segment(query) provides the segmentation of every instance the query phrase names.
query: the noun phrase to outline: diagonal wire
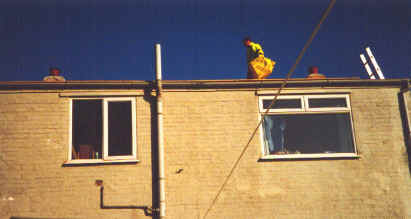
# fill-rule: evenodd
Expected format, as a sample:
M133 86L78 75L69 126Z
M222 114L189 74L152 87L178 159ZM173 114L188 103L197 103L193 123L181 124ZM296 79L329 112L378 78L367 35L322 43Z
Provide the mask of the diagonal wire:
M264 120L264 118L268 113L268 112L275 103L279 95L284 87L286 86L287 82L291 77L297 66L301 60L305 52L318 32L322 24L328 15L335 4L336 0L331 0L327 8L324 12L319 22L315 28L299 54L294 64L286 76L281 85L278 91L275 95L272 101L265 112L263 113L261 118L257 126L254 130L246 145L243 149L241 153L230 171L212 202L210 206L203 217L205 219L218 199L219 196L223 190L239 163L249 146L257 131L261 125Z

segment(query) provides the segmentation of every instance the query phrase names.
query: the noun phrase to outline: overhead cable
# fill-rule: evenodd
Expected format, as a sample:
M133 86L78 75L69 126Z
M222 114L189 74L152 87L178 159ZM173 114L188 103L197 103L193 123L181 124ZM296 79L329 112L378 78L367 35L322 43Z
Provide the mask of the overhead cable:
M337 0L331 0L327 8L324 12L319 22L315 28L299 54L294 64L286 76L281 85L267 109L263 114L257 126L254 130L246 145L242 150L240 154L226 178L220 188L212 202L210 206L204 214L203 219L205 219L215 204L231 176L238 165L242 157L243 157L251 142L258 130L260 126L264 120L265 115L267 115L269 111L276 101L283 88L286 86L287 82L291 77L297 66L301 60L305 52L310 45L313 40L318 32L322 24L327 17L334 5Z

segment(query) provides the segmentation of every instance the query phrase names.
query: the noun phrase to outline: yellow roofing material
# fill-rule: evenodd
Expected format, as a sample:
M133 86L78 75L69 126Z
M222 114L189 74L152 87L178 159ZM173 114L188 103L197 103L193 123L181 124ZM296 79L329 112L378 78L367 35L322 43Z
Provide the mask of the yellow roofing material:
M260 56L253 60L249 63L249 73L251 73L250 77L253 79L264 79L270 75L271 75L272 72L276 63L276 62L272 60L261 55Z

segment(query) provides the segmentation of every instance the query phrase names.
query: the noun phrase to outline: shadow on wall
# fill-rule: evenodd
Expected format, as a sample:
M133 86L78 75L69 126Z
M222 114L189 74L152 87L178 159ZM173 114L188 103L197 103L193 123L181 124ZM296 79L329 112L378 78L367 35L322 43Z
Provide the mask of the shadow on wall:
M145 217L146 216L153 216L153 212L151 208L148 206L144 206L128 205L124 205L120 206L116 205L112 205L108 206L109 205L104 205L104 190L103 181L101 180L96 180L96 185L100 187L100 208L103 209L139 209L144 210ZM31 217L15 217L13 216L9 219L69 219L67 218L45 218L39 217L35 218Z
M409 172L411 176L411 133L410 131L409 122L411 118L408 118L407 110L405 100L406 102L405 96L406 94L401 92L399 94L398 92L398 97L399 107L402 124L403 130L403 134L405 143L408 156L408 162Z
M151 138L152 172L152 207L147 206L127 205L111 205L109 206L104 204L104 189L103 180L96 180L96 185L100 187L100 209L137 209L144 210L145 216L152 216L153 219L159 218L158 212L159 206L159 202L158 198L159 194L158 189L158 160L157 129L158 131L157 124L157 117L155 116L157 113L156 97L152 95L153 86L149 86L149 88L144 91L144 100L150 104L151 124Z
M158 142L157 137L158 133L157 120L157 111L156 96L151 94L155 86L156 85L152 84L144 90L144 100L148 102L150 105L151 122L150 120L151 128L151 160L152 182L152 207L146 206L127 205L121 206L110 206L104 205L104 190L103 181L98 179L96 181L96 185L100 187L100 209L139 209L144 210L145 216L150 216L154 219L159 219L159 213L158 211L159 207L159 201L158 180L159 176L158 169ZM77 164L63 164L62 167L79 166L90 166L111 165L110 163L86 163L81 165ZM9 219L50 219L48 218L32 218L12 217ZM113 163L112 165L126 165L129 163ZM49 218L52 219L61 219L59 218Z
M147 216L152 216L152 209L147 206L138 206L130 205L118 206L114 205L110 206L104 205L104 186L100 186L100 208L103 209L139 209L144 210L144 214Z
M149 87L144 90L144 100L150 104L151 126L151 160L152 182L152 209L159 209L160 205L159 201L158 178L159 178L158 165L159 156L158 155L158 141L157 137L158 133L157 120L157 111L156 96L152 95L152 92L156 86L152 81ZM152 219L156 219L160 218L158 211L152 211Z

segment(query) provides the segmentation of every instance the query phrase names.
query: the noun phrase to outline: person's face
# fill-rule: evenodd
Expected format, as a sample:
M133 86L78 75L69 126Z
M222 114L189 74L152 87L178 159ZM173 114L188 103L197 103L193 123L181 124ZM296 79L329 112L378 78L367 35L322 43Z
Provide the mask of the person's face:
M251 41L247 40L244 40L243 42L244 46L248 47L249 46Z

